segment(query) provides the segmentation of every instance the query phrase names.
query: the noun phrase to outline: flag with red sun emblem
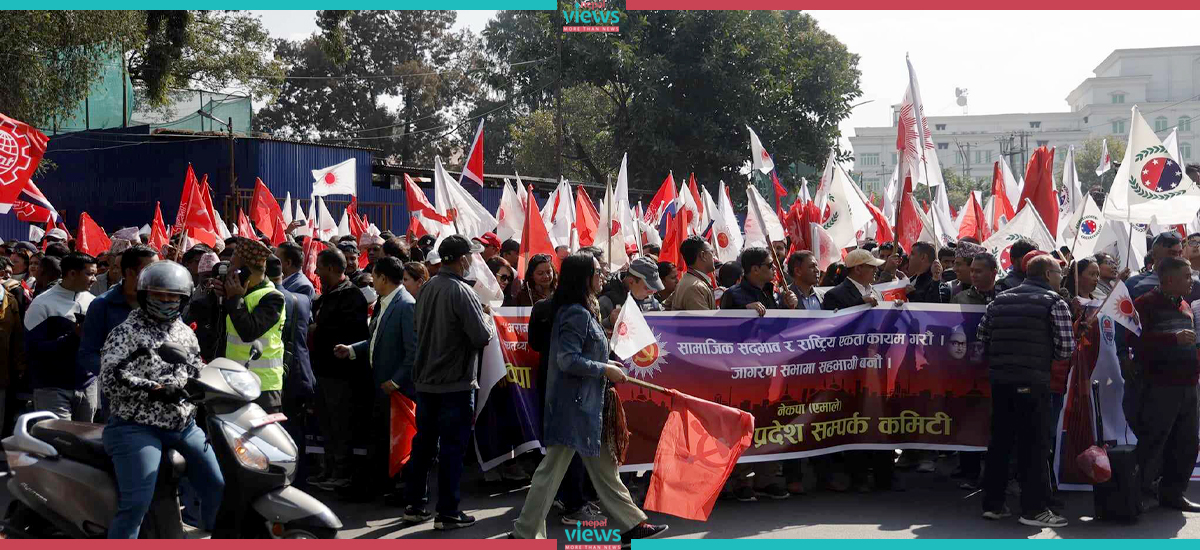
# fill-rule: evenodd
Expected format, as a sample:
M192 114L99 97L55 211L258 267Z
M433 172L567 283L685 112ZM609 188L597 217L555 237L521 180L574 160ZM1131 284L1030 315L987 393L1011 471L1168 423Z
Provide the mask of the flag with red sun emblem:
M1110 295L1098 314L1107 315L1133 333L1140 336L1142 328L1139 316L1128 290L1123 282L1118 280Z

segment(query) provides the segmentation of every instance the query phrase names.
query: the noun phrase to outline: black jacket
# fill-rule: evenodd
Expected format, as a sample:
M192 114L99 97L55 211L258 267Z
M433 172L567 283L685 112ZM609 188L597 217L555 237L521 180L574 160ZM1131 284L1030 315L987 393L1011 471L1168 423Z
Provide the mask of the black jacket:
M913 279L911 284L915 289L907 294L907 301L914 303L941 303L941 296L940 283L934 279L931 272L927 270Z
M754 286L744 279L740 283L726 290L720 300L720 309L745 309L747 305L756 302L760 303L767 309L783 309L782 305L776 301L772 283L767 283L765 287L761 289Z
M1016 288L997 294L988 307L989 334L987 349L990 379L996 383L1049 385L1054 354L1054 322L1052 316L1052 307L1062 298L1044 283L1030 280Z
M1018 268L1014 266L1008 273L1006 276L996 283L995 288L997 293L1018 287L1025 281L1026 277L1025 273Z
M369 376L370 372L363 362L365 358L359 357L353 360L336 358L332 351L337 344L351 345L368 339L367 302L361 290L344 278L338 285L325 291L313 304L313 323L310 355L314 376L350 380L356 372L362 376Z
M537 376L537 388L540 402L544 408L549 356L554 320L551 307L552 299L544 299L537 302L533 307L530 315L528 329L528 341L530 348L539 353L539 370Z
M822 302L822 308L826 310L839 310L864 304L865 302L862 295L854 284L848 277L840 284L827 291Z

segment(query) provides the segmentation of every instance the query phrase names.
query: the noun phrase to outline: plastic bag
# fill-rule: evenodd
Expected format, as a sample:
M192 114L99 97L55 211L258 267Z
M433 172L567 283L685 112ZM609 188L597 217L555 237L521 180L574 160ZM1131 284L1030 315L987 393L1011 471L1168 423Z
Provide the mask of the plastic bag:
M1095 445L1093 445L1078 455L1076 459L1076 464L1094 485L1104 483L1110 480L1112 475L1112 471L1111 464L1107 455L1106 449Z

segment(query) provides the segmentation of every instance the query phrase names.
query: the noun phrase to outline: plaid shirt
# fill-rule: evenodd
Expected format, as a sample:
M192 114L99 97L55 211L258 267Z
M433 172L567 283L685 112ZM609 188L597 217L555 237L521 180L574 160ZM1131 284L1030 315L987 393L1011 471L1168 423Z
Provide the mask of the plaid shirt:
M1066 302L1059 298L1052 307L1051 312L1054 328L1052 335L1054 344L1054 360L1065 360L1071 357L1075 348L1075 341L1070 310ZM992 308L990 304L977 329L976 336L982 342L987 343L990 339L990 329ZM1035 283L1049 290L1049 285L1043 282L1027 279L1026 284Z

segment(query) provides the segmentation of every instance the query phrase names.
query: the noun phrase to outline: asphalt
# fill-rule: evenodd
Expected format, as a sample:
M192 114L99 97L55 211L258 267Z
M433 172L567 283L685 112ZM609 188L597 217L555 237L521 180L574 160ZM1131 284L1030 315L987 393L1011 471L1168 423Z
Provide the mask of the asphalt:
M1092 498L1090 492L1062 492L1070 525L1057 529L1025 527L1014 516L997 522L981 519L980 494L958 489L959 480L949 477L952 461L943 461L936 473L901 472L906 492L840 493L813 491L781 501L767 500L756 502L719 501L707 522L692 521L650 512L651 522L670 524L666 538L706 538L729 539L758 538L850 538L869 539L900 538L1200 538L1200 515L1159 508L1148 510L1135 525L1123 525L1092 520ZM329 492L309 488L313 495L329 504L345 525L340 538L496 538L505 537L523 504L527 487L514 484L496 485L483 483L477 471L463 481L463 509L477 518L476 526L446 533L435 531L431 522L411 526L400 520L401 509L384 506L380 500L372 503L345 503ZM552 511L548 520L548 533L563 543L566 538L557 512ZM1200 487L1193 485L1188 494L1193 501L1200 501ZM1010 497L1008 504L1015 511L1019 506L1017 497ZM6 492L0 495L0 506L6 506L9 498Z

